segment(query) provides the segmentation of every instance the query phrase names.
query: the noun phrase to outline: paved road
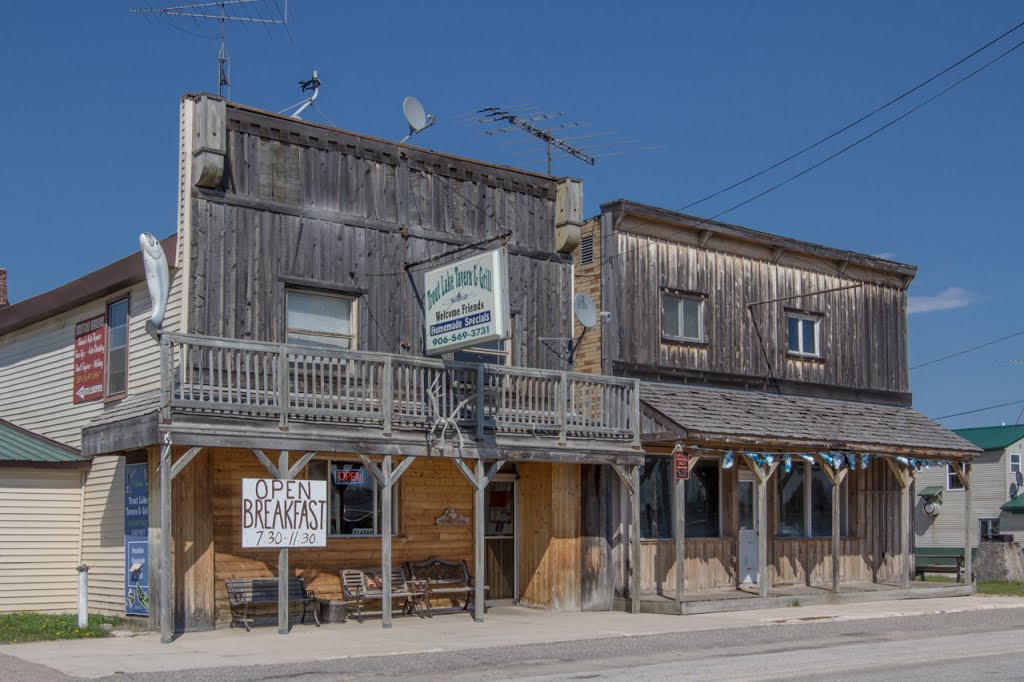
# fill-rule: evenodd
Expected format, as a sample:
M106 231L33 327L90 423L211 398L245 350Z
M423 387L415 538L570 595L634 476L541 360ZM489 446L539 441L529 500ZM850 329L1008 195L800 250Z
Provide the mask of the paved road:
M425 680L571 680L575 679L646 680L806 679L825 680L997 680L1024 679L1024 608L907 617L852 620L825 620L785 626L666 634L471 650L465 652L339 659L299 665L252 666L138 675L121 675L107 679L148 681L251 680L365 680L392 677L414 677ZM61 677L29 677L41 680L69 679Z

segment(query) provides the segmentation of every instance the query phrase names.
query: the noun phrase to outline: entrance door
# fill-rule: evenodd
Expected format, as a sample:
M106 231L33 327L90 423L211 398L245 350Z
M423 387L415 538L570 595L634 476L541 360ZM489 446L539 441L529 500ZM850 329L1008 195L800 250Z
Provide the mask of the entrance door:
M739 523L738 538L738 547L739 579L741 584L757 584L759 579L758 531L757 504L757 487L752 477L746 476L741 472L738 484L738 519Z
M516 480L503 480L497 479L488 486L485 522L485 584L489 586L487 603L491 603L504 601L510 603L517 599L516 558Z

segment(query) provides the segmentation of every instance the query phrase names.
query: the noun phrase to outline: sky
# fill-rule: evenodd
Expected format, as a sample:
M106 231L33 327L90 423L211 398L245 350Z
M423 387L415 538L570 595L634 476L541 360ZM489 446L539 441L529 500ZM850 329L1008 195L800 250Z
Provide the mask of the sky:
M628 151L620 156L600 157L593 168L573 159L556 160L552 174L582 178L587 215L597 214L601 204L621 197L674 210L742 179L848 124L1024 21L1024 7L1017 2L712 2L373 2L289 0L287 27L228 24L227 45L231 60L231 100L277 112L303 99L297 83L317 69L323 83L318 108L337 127L398 141L408 131L400 110L404 96L417 96L438 122L412 142L440 151L543 172L541 145L520 135L484 135L466 116L485 106L532 106L584 125L564 135L612 134L578 139L577 145L637 141L593 152ZM0 164L0 266L8 269L10 297L15 302L53 288L137 250L138 233L173 234L176 217L178 105L182 93L217 90L217 24L129 12L171 6L171 0L15 3L5 8L0 40L4 164ZM721 220L767 232L893 259L920 268L910 290L910 361L913 366L1021 331L1022 252L1023 47L853 149L765 196L722 216ZM1020 400L1015 405L942 420L949 428L1016 423L1024 408L1024 334L967 354L911 370L915 407L934 418ZM812 152L746 185L686 211L699 216L714 216L812 165L904 113L1024 38L1023 27L958 69ZM262 0L248 16L280 16L285 0ZM317 111L303 117L325 123Z

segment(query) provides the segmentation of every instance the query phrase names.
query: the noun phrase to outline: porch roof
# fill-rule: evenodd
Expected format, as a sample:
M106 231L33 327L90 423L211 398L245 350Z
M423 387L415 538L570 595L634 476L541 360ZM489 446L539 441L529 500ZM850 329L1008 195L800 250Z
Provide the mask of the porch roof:
M641 384L640 399L647 422L645 441L681 440L721 447L756 448L786 452L836 450L859 453L929 456L953 459L968 459L981 452L980 448L911 408L869 403L773 394L755 391L707 388L653 382Z

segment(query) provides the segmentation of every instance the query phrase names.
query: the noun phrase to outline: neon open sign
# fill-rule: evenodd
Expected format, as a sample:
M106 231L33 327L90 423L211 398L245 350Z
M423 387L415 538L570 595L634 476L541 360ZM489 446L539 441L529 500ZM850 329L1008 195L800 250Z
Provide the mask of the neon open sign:
M362 469L336 469L334 472L334 483L337 485L345 485L362 484L364 480L364 473Z

